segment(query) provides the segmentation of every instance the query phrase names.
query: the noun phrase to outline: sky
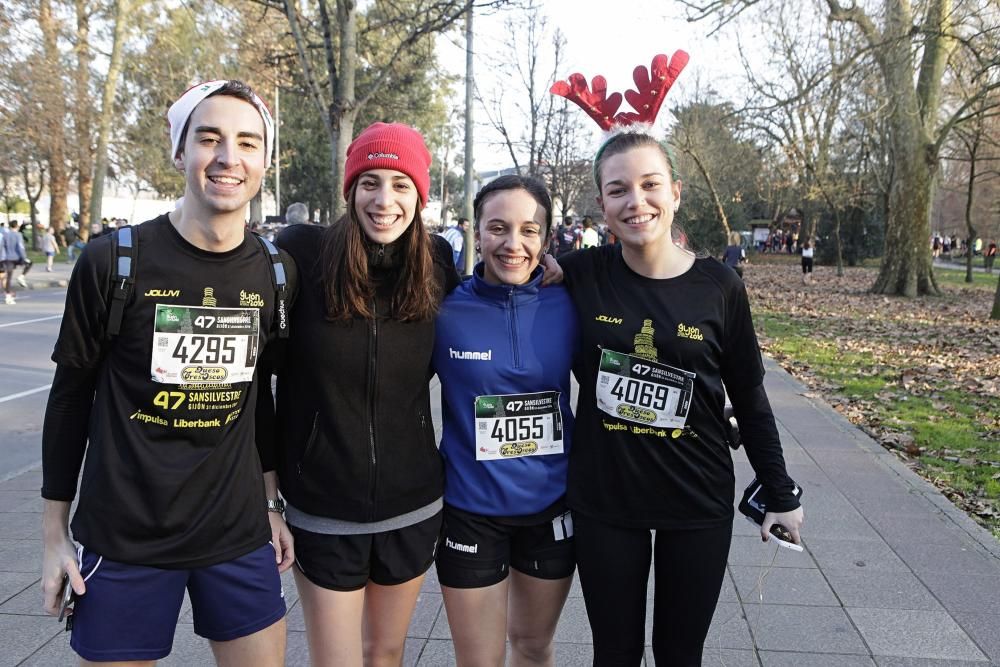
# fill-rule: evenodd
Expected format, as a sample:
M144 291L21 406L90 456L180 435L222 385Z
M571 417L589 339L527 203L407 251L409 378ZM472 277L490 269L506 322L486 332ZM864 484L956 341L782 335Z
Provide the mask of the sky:
M647 66L657 53L673 54L678 48L686 51L692 56L689 64L669 93L667 107L681 101L697 80L708 82L725 96L727 88L739 85L740 65L733 31L710 39L711 21L688 23L684 18L683 8L676 2L660 0L544 0L537 3L548 18L548 30L559 27L567 40L560 78L565 79L573 72L580 72L589 79L600 73L608 80L609 91L623 91L633 86L632 71L639 64ZM497 58L508 58L505 43L508 30L505 22L517 10L507 10L474 16L475 79L484 95L497 86L516 87L517 83L499 79L496 74ZM487 120L483 108L478 105L475 111L475 165L477 172L511 166L509 157L498 146L499 135L483 125ZM439 40L438 56L445 69L464 77L465 68L464 27L460 33ZM456 89L455 107L464 105L464 78ZM551 61L542 71L551 72ZM599 133L595 126L595 148ZM630 109L624 101L621 110Z

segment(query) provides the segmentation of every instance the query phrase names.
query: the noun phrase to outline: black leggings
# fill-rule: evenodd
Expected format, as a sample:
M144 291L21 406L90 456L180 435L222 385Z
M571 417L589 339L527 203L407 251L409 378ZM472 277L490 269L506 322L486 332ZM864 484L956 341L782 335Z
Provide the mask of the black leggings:
M574 514L576 553L581 584L593 637L595 667L640 665L643 657L647 582L654 549L650 530L619 527ZM655 542L655 581L652 646L657 665L700 666L703 647L720 593L727 561L732 529L731 522L721 527L695 530L657 530Z

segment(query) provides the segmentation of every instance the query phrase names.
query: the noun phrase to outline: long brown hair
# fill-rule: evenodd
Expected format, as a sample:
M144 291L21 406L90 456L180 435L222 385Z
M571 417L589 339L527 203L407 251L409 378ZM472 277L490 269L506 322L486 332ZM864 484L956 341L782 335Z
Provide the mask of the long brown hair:
M369 254L371 243L367 240L355 210L355 202L358 179L350 187L347 205L347 212L324 232L319 261L322 267L328 320L346 320L354 318L374 319L373 302L377 286L369 268ZM412 222L396 242L401 254L391 301L391 312L394 319L405 321L429 320L435 316L440 302L440 286L435 279L430 237L422 223L419 202Z

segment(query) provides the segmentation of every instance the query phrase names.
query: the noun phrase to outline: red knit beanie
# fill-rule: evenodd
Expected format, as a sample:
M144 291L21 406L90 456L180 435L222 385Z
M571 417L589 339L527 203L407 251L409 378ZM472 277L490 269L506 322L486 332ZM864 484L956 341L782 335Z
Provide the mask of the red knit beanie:
M431 156L420 133L412 127L399 123L388 123L376 122L364 130L350 145L347 150L343 194L347 199L352 184L361 172L373 169L389 169L401 172L410 177L416 186L422 203L427 203L429 193Z

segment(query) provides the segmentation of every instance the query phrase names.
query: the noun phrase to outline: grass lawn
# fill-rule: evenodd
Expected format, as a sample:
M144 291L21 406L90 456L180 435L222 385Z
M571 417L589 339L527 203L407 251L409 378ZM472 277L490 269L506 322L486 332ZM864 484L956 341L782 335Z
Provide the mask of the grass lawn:
M966 273L965 269L951 269L935 268L934 273L940 287L948 286L961 287L969 286L971 284L965 282ZM1000 264L994 264L994 273L988 274L982 271L973 271L973 281L972 285L979 286L987 286L995 289L1000 275ZM976 258L973 268L982 268L982 263L981 258Z
M913 299L890 298L866 293L877 272L868 268L848 269L845 276L837 279L834 267L817 267L814 284L804 287L796 270L787 264L754 264L745 274L762 348L839 411L904 460L1000 540L1000 322L988 320L997 275L970 285L963 282L964 271L936 271L944 296Z

